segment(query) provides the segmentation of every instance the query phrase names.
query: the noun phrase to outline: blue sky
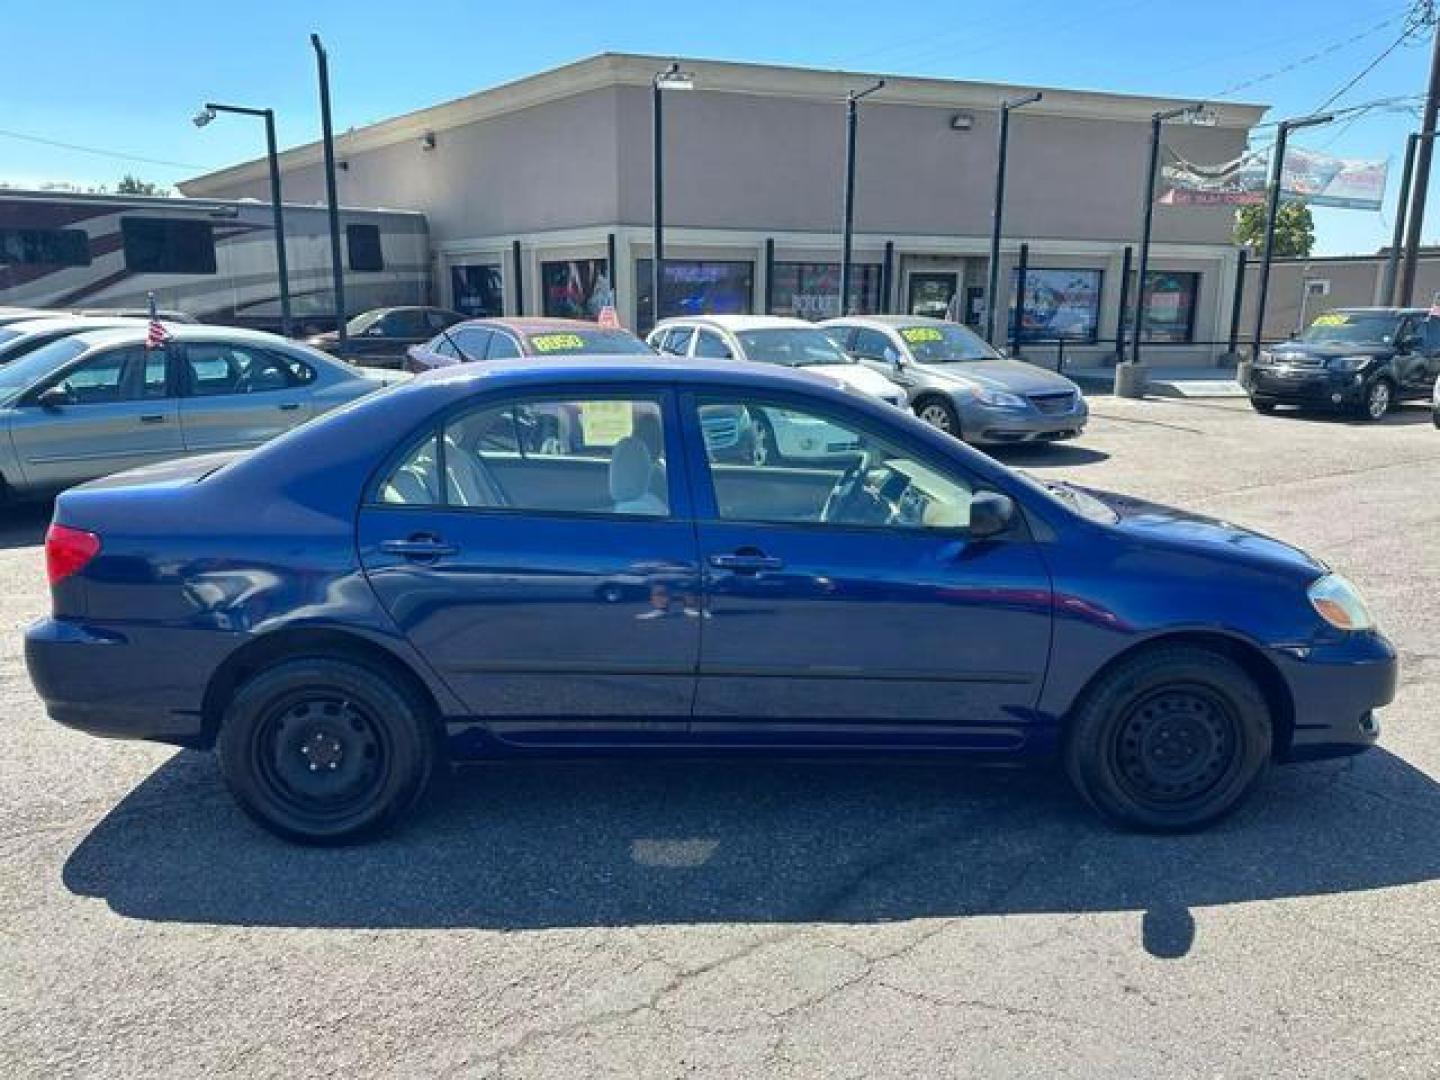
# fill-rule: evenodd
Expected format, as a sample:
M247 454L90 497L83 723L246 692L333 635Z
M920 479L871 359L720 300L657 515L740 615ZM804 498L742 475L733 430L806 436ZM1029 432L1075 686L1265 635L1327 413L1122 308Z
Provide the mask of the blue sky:
M902 4L833 0L823 4L744 0L705 5L650 1L608 4L550 0L546 5L445 0L313 2L180 5L142 0L8 0L5 6L5 78L0 87L0 180L19 185L54 180L112 184L127 170L163 183L259 154L263 148L260 124L225 116L201 132L188 120L206 99L276 108L282 145L312 140L319 132L309 32L320 31L330 51L336 127L341 131L608 49L1215 99L1271 104L1270 120L1311 112L1380 55L1400 35L1407 0L1212 0L1200 5L1163 5L1147 0L910 0ZM1383 212L1316 210L1319 253L1370 251L1389 240L1405 132L1419 126L1416 112L1378 108L1347 122L1305 133L1298 144L1351 157L1392 157L1392 175ZM1424 92L1428 63L1428 38L1401 45L1334 105L1338 108ZM142 162L48 145L15 136L26 135L150 159ZM1440 241L1439 197L1427 209L1426 242Z

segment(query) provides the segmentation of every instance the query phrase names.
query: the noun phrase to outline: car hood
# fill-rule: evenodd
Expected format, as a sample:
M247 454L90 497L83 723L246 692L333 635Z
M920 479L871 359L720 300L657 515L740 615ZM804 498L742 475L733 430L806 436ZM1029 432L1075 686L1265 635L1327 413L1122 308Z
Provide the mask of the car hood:
M1134 537L1200 553L1239 558L1271 567L1290 570L1305 578L1314 578L1329 571L1325 564L1297 547L1255 531L1222 520L1129 496L1086 488L1079 489L1101 501L1118 515L1117 529Z
M1322 360L1343 356L1365 356L1388 358L1395 355L1395 349L1391 346L1374 343L1318 343L1286 342L1275 345L1269 350L1273 358L1280 363L1307 360Z
M1003 390L1021 394L1066 391L1079 391L1075 383L1059 374L1021 361L997 358L989 360L940 364L915 364L916 368L935 383L960 388L981 388Z
M886 398L905 397L904 390L886 377L862 364L840 364L810 365L801 369L807 372L829 376L849 387L877 397Z

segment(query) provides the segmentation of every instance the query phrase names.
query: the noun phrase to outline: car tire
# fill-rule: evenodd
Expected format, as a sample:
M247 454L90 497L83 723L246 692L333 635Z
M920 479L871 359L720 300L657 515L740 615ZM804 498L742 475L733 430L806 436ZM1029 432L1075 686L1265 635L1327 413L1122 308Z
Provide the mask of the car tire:
M930 396L920 399L915 406L915 415L924 422L937 429L958 439L963 438L959 416L952 403L941 397Z
M1358 417L1368 422L1379 422L1394 406L1396 401L1394 387L1389 379L1383 377L1373 380L1365 390L1358 408Z
M1250 400L1251 406L1256 411L1263 414L1269 414L1274 412L1278 403L1274 399L1251 396Z
M217 742L217 754L224 779L241 808L262 826L285 839L310 844L340 844L373 835L393 824L417 802L427 787L439 756L439 743L425 703L409 688L353 661L329 658L288 660L258 673L241 686L225 711Z
M1440 406L1432 407L1432 422L1437 429L1440 429Z
M1142 652L1103 675L1085 694L1072 716L1065 737L1065 767L1074 786L1105 818L1124 827L1153 832L1189 831L1208 825L1235 809L1253 787L1271 759L1273 732L1269 708L1254 681L1233 660L1197 647L1173 646Z

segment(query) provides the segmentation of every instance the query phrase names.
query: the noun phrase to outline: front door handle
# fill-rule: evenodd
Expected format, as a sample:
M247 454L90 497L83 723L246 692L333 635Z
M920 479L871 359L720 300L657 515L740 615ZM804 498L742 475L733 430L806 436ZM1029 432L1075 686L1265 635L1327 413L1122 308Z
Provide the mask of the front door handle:
M742 549L736 552L711 555L708 560L711 566L741 574L752 574L764 571L777 571L784 568L784 561L780 558L766 555L756 549Z
M419 562L431 562L441 557L457 555L460 549L457 545L444 542L438 537L426 534L417 534L402 540L389 540L381 542L379 546L381 551Z
M155 424L162 423L166 420L164 414L142 414L139 418L142 424Z
M278 406L279 410L288 412L291 411L295 411L299 409L299 404L292 402L290 403L283 403Z

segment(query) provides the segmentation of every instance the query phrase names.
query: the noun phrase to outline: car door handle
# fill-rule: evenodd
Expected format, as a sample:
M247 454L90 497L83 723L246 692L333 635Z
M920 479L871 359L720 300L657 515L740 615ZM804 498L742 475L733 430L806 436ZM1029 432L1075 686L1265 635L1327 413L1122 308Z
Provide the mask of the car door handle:
M164 414L142 414L139 418L142 423L149 424L156 424L165 422L165 418Z
M452 556L458 554L460 548L454 544L446 543L436 536L417 535L401 540L389 540L381 542L379 546L381 551L416 561L432 561L444 556Z
M283 403L278 405L279 411L295 411L299 409L299 404L292 402L290 403Z
M708 561L712 567L743 574L784 569L784 561L778 557L770 556L755 550L743 550L732 553L716 554L710 556Z

